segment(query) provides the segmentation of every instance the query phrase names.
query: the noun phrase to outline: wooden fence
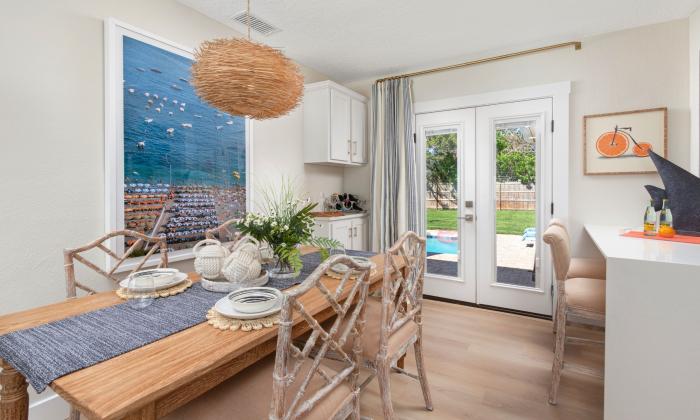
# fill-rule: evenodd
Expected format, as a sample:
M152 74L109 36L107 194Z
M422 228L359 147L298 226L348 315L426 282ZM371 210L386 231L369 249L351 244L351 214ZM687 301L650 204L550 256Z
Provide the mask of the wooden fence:
M495 191L496 197L496 209L501 210L536 210L536 203L535 186L529 189L524 185L518 182L497 182ZM440 191L440 205L429 191L426 195L426 209L440 209L444 208L457 209L457 200L449 186L444 186Z

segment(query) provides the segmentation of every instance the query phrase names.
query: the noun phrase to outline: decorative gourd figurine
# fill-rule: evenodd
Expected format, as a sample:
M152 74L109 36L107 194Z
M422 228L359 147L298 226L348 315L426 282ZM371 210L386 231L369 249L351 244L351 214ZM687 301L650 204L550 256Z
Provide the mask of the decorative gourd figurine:
M220 277L225 260L231 253L218 240L212 239L206 239L199 242L194 246L193 251L195 256L194 267L196 272L206 279L214 280Z
M244 286L249 282L259 277L262 268L260 260L260 255L257 243L253 238L248 237L244 237L235 245L232 252L225 260L222 273L229 282L240 284Z

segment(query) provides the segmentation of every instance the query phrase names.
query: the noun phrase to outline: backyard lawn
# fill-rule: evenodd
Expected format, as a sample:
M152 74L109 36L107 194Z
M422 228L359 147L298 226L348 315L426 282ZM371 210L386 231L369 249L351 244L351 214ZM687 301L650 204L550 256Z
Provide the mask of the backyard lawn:
M507 234L522 235L525 228L531 227L535 227L535 211L531 210L497 210L496 221L496 230L498 234ZM438 230L457 230L457 210L428 209L428 221L427 228Z

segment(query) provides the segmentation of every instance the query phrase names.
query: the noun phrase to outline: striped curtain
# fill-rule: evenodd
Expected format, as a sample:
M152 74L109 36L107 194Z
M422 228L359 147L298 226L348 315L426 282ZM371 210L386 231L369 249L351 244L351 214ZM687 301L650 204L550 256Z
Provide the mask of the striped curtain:
M382 81L373 85L370 113L371 137L374 150L372 161L370 238L373 252L381 252L392 245L404 231L410 230L418 232L422 232L422 224L418 216L418 194L416 168L416 150L413 133L414 121L413 106L410 80L405 78Z

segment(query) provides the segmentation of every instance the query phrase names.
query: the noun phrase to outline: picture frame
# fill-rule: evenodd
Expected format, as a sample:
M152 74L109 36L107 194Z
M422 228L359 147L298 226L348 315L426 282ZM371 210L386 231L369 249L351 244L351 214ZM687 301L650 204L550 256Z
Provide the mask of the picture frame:
M252 195L252 172L251 121L247 118L228 115L201 101L189 84L189 68L193 60L194 50L109 17L105 23L105 227L108 232L125 229L135 230L148 235L167 235L170 261L174 262L193 258L192 246L204 237L204 232L234 217L241 217L251 209ZM114 238L106 245L118 255L122 255L127 245L121 238ZM118 267L118 272L133 269L136 263L128 260ZM156 253L144 266L158 265L160 258ZM114 266L114 261L107 255L106 266L108 272ZM139 212L139 219L133 219L134 210Z
M664 107L591 115L584 115L583 120L583 159L584 175L603 175L644 174L657 172L645 149L650 148L656 153L666 158L667 154L668 110ZM626 128L631 127L631 131L623 130L613 135L615 127ZM639 142L638 147L634 141Z

